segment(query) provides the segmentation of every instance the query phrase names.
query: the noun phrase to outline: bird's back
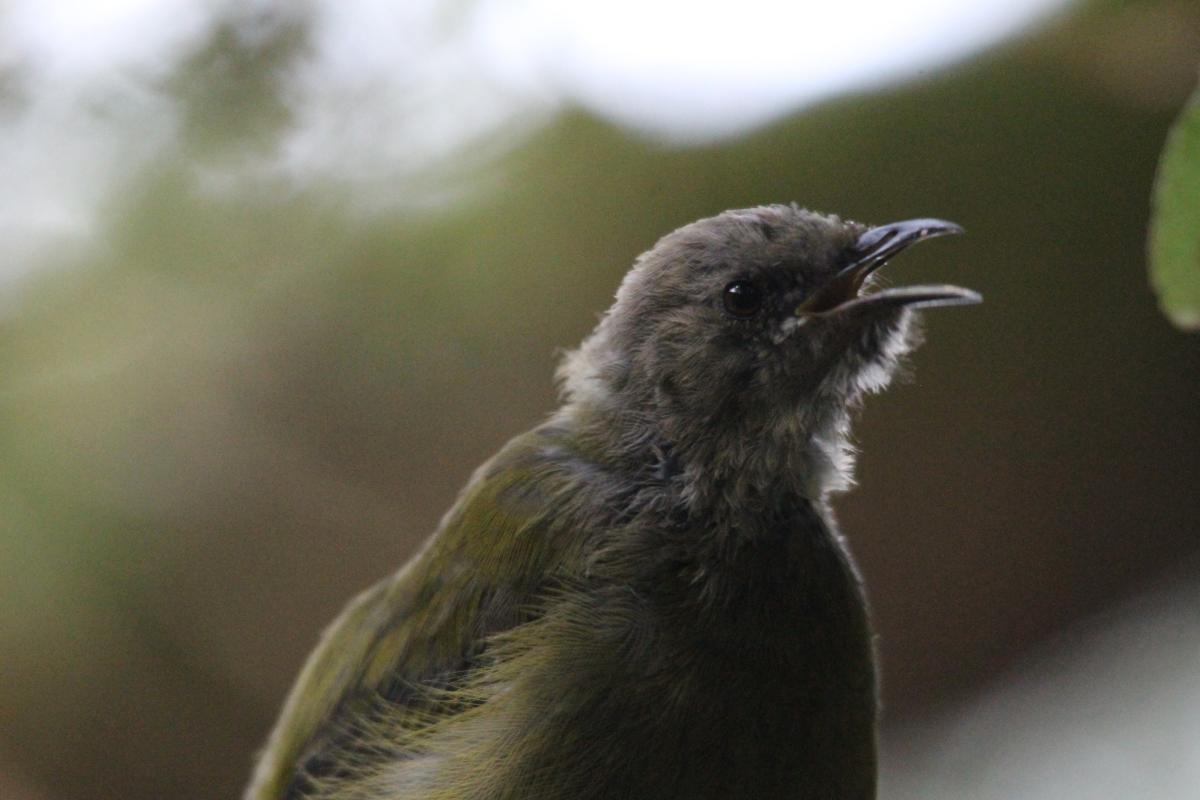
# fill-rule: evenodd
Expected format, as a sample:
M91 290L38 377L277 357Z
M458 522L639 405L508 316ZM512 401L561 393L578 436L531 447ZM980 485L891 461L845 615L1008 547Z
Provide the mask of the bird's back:
M608 478L603 466L582 457L562 428L550 426L519 438L481 469L428 547L397 575L358 597L332 626L302 673L273 736L247 798L370 798L574 800L589 798L870 798L874 787L874 676L863 601L852 568L819 512L803 500L756 521L761 534L723 549L709 530L680 514L654 480L640 489ZM830 787L847 775L861 776L862 786Z
M595 466L586 464L563 443L563 431L551 425L517 438L477 472L426 547L397 573L356 597L326 631L297 680L269 740L247 793L247 800L312 797L372 797L361 790L364 780L381 769L391 773L423 769L418 755L457 718L468 719L482 689L473 683L480 665L491 660L492 639L535 618L542 598L567 576L562 567L563 560L586 545L592 495L606 488Z

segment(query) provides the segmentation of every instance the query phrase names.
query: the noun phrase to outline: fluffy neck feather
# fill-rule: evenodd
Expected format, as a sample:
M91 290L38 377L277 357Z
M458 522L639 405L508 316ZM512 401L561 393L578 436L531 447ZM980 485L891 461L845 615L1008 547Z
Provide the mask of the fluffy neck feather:
M765 510L770 504L800 499L823 503L828 494L852 487L854 448L850 442L850 415L865 395L885 389L903 356L915 346L917 337L908 315L868 331L854 353L837 361L812 391L789 407L770 397L768 404L744 402L731 390L728 407L712 409L708 415L673 410L653 381L639 375L631 358L621 356L609 326L603 324L575 351L568 353L558 371L565 404L558 417L573 426L588 456L651 480L671 480L690 510L712 512L724 509L746 515Z

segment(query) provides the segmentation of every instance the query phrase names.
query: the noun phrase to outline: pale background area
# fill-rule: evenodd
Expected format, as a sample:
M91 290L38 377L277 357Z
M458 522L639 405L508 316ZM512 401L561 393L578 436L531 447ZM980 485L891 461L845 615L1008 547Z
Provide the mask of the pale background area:
M897 281L956 282L983 292L985 305L931 314L912 378L869 403L857 427L860 487L836 504L870 586L884 661L884 799L1196 798L1200 770L1200 339L1174 332L1158 314L1144 274L1144 232L1156 154L1200 64L1200 9L1191 0L769 3L478 1L385 2L24 1L0 8L0 798L226 798L236 795L289 684L318 632L352 593L393 570L430 531L476 464L554 407L554 355L587 333L634 257L673 227L726 208L787 200L873 222L934 215L962 222L970 235L916 249L890 268Z

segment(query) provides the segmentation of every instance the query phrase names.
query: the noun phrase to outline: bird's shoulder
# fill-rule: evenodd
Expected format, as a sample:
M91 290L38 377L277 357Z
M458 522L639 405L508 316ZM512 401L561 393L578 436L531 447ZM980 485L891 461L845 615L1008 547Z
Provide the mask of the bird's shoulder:
M476 471L428 543L396 573L355 597L327 629L298 677L264 752L247 795L248 800L303 796L311 783L335 778L345 762L362 755L349 752L378 711L385 706L390 724L421 726L452 710L428 699L468 676L489 638L520 625L536 613L536 600L585 560L578 552L589 546L589 530L612 487L599 465L579 452L566 428L549 423L516 438Z

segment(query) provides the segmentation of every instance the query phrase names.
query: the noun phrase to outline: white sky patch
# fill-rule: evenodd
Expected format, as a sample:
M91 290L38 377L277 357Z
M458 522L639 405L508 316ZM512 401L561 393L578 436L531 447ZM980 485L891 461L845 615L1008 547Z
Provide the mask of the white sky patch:
M818 100L849 90L900 80L964 57L1011 34L1066 4L1066 0L841 0L830 2L739 0L716 3L699 0L606 0L602 2L562 2L558 0L484 0L479 11L477 39L499 79L563 96L617 122L674 139L700 140L738 133Z
M132 67L144 71L159 65L165 67L186 47L207 32L214 15L224 4L191 0L96 0L92 3L73 0L24 0L9 3L5 21L9 40L18 46L21 53L43 75L66 79L90 80L105 74Z
M467 172L544 122L557 109L574 103L623 125L670 140L693 142L734 135L841 92L899 80L971 54L1066 4L1069 0L844 0L833 2L634 0L342 0L310 3L282 0L14 0L0 7L0 89L13 91L0 119L0 282L32 267L47 242L87 244L94 234L96 212L177 144L182 109L163 87L184 61L205 45L221 21L235 17L248 41L270 29L270 21L308 17L312 25L306 53L284 73L284 98L294 117L270 153L205 168L203 187L221 192L276 178L299 190L326 180L346 184L375 207L428 205L433 194L414 177L451 166Z
M506 140L511 128L526 130L544 120L554 105L505 87L492 76L477 47L464 35L462 23L449 17L442 4L425 0L397 3L386 0L343 0L314 7L311 56L290 78L289 101L298 121L281 144L278 163L270 166L302 181L314 175L367 189L373 184L385 193L403 195L404 179L434 166L443 167L449 157L462 157L467 144L484 145L490 136ZM423 198L410 195L399 202L410 205L425 205Z
M140 169L175 140L177 111L168 97L152 89L152 84L203 40L214 20L213 7L184 0L122 0L118 2L77 3L70 0L29 0L9 3L0 18L0 68L14 77L16 99L12 110L0 120L0 286L37 265L47 244L82 244L93 238L96 212L137 176Z

